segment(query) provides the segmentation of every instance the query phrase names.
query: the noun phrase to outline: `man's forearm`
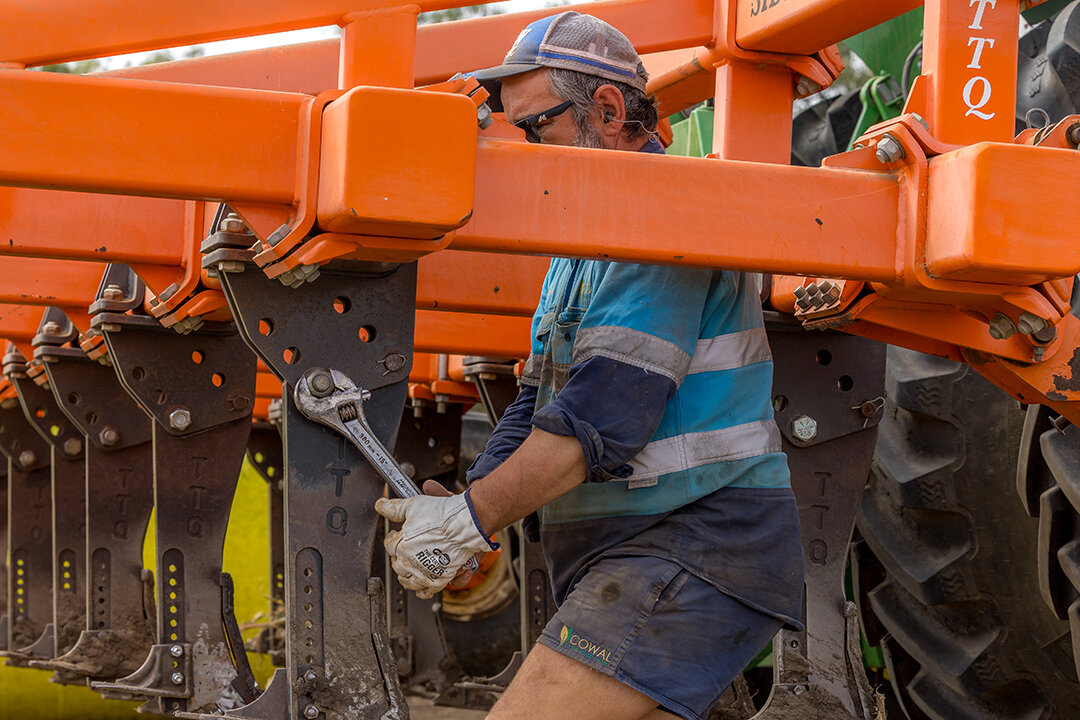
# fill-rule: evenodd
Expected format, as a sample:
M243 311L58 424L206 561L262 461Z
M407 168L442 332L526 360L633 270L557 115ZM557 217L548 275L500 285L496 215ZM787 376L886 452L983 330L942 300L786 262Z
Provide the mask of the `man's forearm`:
M584 481L586 476L586 465L580 444L575 437L556 435L535 428L518 450L491 474L473 484L470 495L480 526L489 534L500 530L566 493Z

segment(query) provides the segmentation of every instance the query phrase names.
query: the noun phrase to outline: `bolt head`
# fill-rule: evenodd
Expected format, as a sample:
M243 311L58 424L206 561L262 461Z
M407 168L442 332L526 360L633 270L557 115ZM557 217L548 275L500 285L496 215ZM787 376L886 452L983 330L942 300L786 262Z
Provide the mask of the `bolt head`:
M887 164L897 162L905 157L905 151L899 142L891 135L887 133L879 140L875 154L877 158L882 164Z
M101 430L99 434L99 441L101 445L109 447L116 445L120 438L118 431L114 428L110 427L106 427Z
M235 233L243 233L247 231L247 226L241 217L235 213L230 213L219 223L219 230L224 232Z
M184 683L184 678L183 674L179 672L174 672L170 678L173 684L180 685Z
M448 453L443 456L441 460L442 464L447 465L452 465L456 460L455 455Z
M314 682L317 678L317 673L312 669L308 669L304 674L304 680L308 682Z
M411 463L406 461L406 462L401 463L401 468L404 473L410 478L414 478L416 473L415 466Z
M34 464L37 460L36 453L33 451L28 449L21 452L18 457L18 464L23 467L28 467Z
M307 706L304 710L304 716L310 720L315 720L318 716L320 712L316 706L312 704Z
M117 300L121 299L123 295L123 291L121 287L111 283L103 292L103 298L110 300Z
M183 654L183 647L177 644L173 645L169 648L170 655L173 657L181 657Z
M793 435L798 439L804 442L808 442L814 439L818 433L818 425L815 419L804 414L793 419L791 427Z
M317 397L327 397L333 392L334 384L331 374L327 370L318 369L311 372L308 377L309 386L313 394Z
M44 324L42 328L42 332L47 335L57 335L60 331L60 327L58 323L51 321Z
M406 363L406 357L401 353L394 352L389 354L383 359L382 363L388 372L396 372L402 369Z
M181 431L185 430L191 425L192 419L189 411L181 408L172 411L169 416L170 426L174 429Z
M63 451L66 455L73 456L80 454L83 449L83 444L81 440L77 438L69 438L63 442Z

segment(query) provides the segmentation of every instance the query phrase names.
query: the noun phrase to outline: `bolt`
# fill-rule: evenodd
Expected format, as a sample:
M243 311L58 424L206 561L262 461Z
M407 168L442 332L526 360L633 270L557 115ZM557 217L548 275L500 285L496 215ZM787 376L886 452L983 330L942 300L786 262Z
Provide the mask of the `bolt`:
M806 415L801 415L793 419L791 426L792 432L796 438L804 442L808 442L814 439L818 433L818 426L816 420Z
M796 305L800 310L806 311L810 309L811 305L810 301L808 297L804 297L797 300Z
M106 447L111 447L117 444L120 438L118 431L110 426L102 429L99 434L98 438L100 444Z
M1051 418L1050 423L1060 434L1064 434L1068 427L1072 424L1070 420L1062 416Z
M1011 319L1002 313L998 312L994 316L989 323L989 333L992 338L999 340L1006 339L1017 333L1016 326Z
M317 673L312 669L308 669L303 676L305 681L311 683L317 681Z
M826 304L831 304L837 302L840 298L842 292L839 286L833 285L823 297Z
M83 449L83 444L81 440L77 438L69 438L63 442L63 451L66 455L73 456L80 454Z
M794 694L798 696L802 694L806 691L806 687L803 685L796 685L793 690Z
M382 362L387 372L396 372L402 369L406 363L406 358L402 353L396 352L392 352L384 357Z
M446 453L441 459L442 464L447 465L452 465L456 460L455 456L451 453Z
M877 413L880 407L874 400L867 400L857 407L858 410L863 417L868 419L874 417Z
M176 409L170 413L169 418L170 426L174 429L181 431L186 430L191 424L191 415L189 411L185 409Z
M823 89L821 85L815 81L805 76L801 76L797 84L797 97L807 97L821 91Z
M318 708L313 704L307 706L304 710L304 716L310 720L315 720L318 716L320 712Z
M20 465L25 468L34 464L37 460L36 453L33 451L28 449L23 451L19 454L18 461Z
M1041 362L1044 356L1046 348L1041 346L1033 346L1033 358L1035 362Z
M1045 329L1049 324L1046 320L1042 318L1027 312L1022 312L1017 327L1018 331L1025 335L1031 335Z
M181 657L183 654L183 647L177 644L173 645L169 648L170 655L174 657Z
M115 284L109 284L103 292L103 298L110 300L117 300L121 299L123 295L123 291L121 287Z
M487 103L483 103L478 108L478 124L481 130L486 129L491 126L493 122L492 111Z
M42 332L47 335L57 335L60 331L60 327L58 323L51 321L44 324L42 328Z
M1073 123L1066 131L1066 138L1070 145L1074 148L1080 147L1080 123Z
M404 473L410 478L414 478L416 473L415 466L411 463L406 461L406 462L401 463L401 468Z
M890 134L887 133L882 136L877 145L876 154L877 159L883 164L893 163L902 159L906 156L903 146Z
M807 289L801 285L796 287L793 292L796 298L800 299L804 298L807 294Z
M329 396L334 391L334 384L332 376L328 371L321 369L313 369L308 376L308 382L312 393L315 397L324 398Z
M179 672L176 672L171 675L171 679L172 683L176 685L180 685L184 683L184 678L183 674Z
M219 223L219 230L224 232L235 233L245 233L247 230L247 226L241 217L235 213L230 213Z

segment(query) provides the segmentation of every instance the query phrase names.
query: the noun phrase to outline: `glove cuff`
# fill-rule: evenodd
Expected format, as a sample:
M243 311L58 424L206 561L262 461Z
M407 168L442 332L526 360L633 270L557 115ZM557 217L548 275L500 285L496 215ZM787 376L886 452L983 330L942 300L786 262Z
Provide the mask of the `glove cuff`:
M486 533L479 523L470 494L473 486L469 486L464 493L464 498L472 520L476 528L489 547L492 552L501 548L499 543L492 542L488 533Z

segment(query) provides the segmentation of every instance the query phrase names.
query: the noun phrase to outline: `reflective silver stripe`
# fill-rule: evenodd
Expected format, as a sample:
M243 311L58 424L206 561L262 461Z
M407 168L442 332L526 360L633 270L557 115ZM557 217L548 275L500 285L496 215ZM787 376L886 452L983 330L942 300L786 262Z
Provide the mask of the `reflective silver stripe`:
M735 460L781 451L781 437L775 422L769 419L721 429L696 433L689 433L651 442L629 463L635 472L631 477L639 482L644 478L656 477L712 463Z
M761 362L772 360L765 327L758 327L698 341L687 374L691 374L734 369Z
M595 356L606 357L668 377L678 384L682 381L690 364L691 357L675 344L651 334L628 328L616 326L602 326L578 329L574 345L573 360L575 364Z
M520 381L522 385L536 386L540 384L541 369L544 356L540 354L531 354L526 362Z

